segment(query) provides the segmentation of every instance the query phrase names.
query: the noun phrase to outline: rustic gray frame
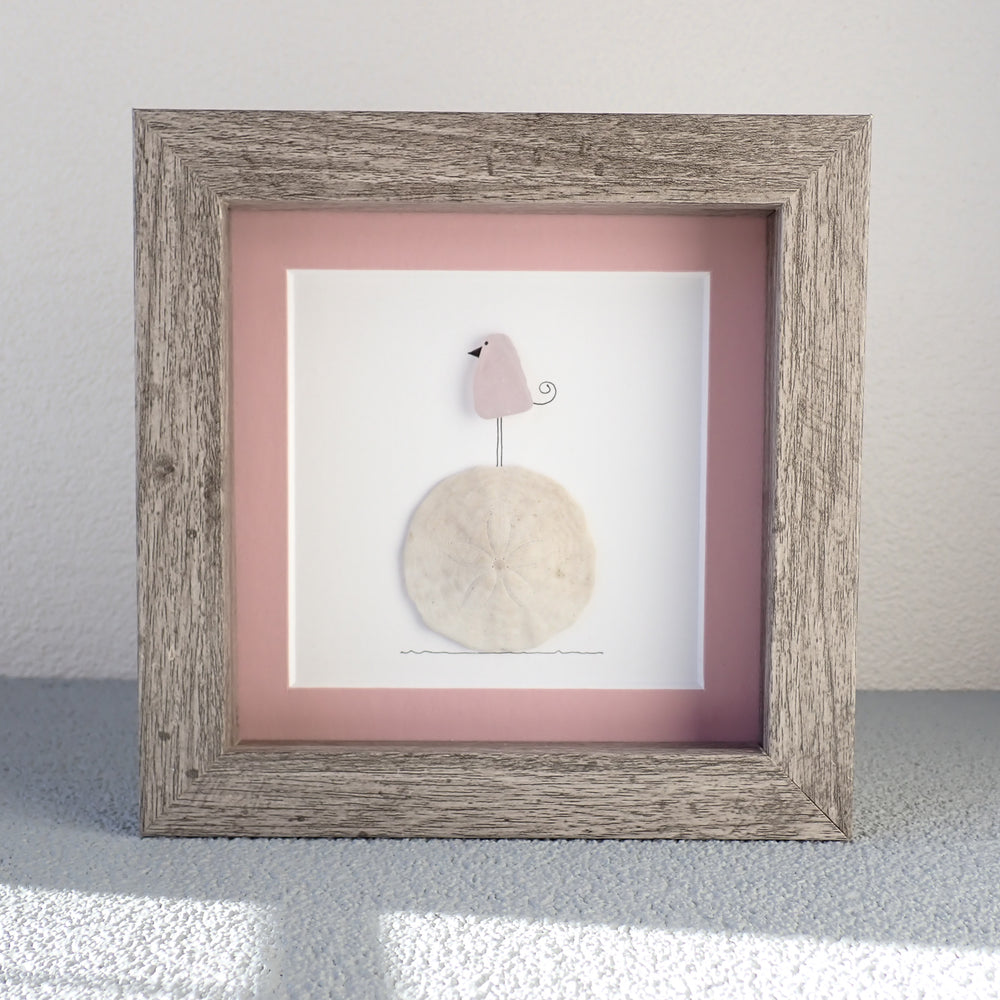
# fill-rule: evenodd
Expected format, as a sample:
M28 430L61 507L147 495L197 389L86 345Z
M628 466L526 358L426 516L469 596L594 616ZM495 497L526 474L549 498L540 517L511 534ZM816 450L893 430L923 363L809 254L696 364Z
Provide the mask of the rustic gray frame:
M147 835L848 839L851 830L859 472L870 120L863 117L147 111L134 112L141 829ZM518 744L239 744L232 688L227 208L234 205L401 207L769 213L771 244L765 548L764 742L761 748Z

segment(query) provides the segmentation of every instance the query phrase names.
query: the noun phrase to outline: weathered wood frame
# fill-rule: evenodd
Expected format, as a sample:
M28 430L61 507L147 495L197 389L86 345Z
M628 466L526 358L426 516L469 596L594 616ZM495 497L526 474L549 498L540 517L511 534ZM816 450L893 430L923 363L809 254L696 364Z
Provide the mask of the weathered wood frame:
M134 113L141 821L145 835L847 839L851 829L859 472L870 124L868 117L820 117L138 111ZM235 205L313 206L770 213L771 257L765 548L764 741L762 748L575 745L384 744L250 745L238 743L231 671L230 446L227 209Z

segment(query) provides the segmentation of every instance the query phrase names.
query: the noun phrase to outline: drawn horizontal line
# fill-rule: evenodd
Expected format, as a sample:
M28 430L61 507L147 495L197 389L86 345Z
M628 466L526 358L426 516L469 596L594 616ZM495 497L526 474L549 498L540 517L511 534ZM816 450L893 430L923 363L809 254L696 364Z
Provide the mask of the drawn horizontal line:
M401 655L456 655L460 656L477 655L604 655L604 651L582 650L524 651L471 651L417 650L400 650Z

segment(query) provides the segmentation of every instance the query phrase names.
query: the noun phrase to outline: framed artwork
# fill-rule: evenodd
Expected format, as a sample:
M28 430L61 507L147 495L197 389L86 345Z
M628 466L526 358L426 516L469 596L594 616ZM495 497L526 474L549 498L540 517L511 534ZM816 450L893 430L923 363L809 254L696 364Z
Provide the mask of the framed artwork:
M846 839L850 835L857 557L857 509L870 123L866 117L799 117L135 111L141 821L144 835Z

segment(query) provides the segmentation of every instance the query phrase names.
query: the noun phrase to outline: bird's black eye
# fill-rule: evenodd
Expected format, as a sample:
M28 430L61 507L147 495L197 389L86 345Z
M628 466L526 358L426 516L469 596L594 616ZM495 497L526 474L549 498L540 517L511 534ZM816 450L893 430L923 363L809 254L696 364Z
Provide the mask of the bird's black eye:
M484 340L484 346L487 346L489 342L487 339L485 342Z

